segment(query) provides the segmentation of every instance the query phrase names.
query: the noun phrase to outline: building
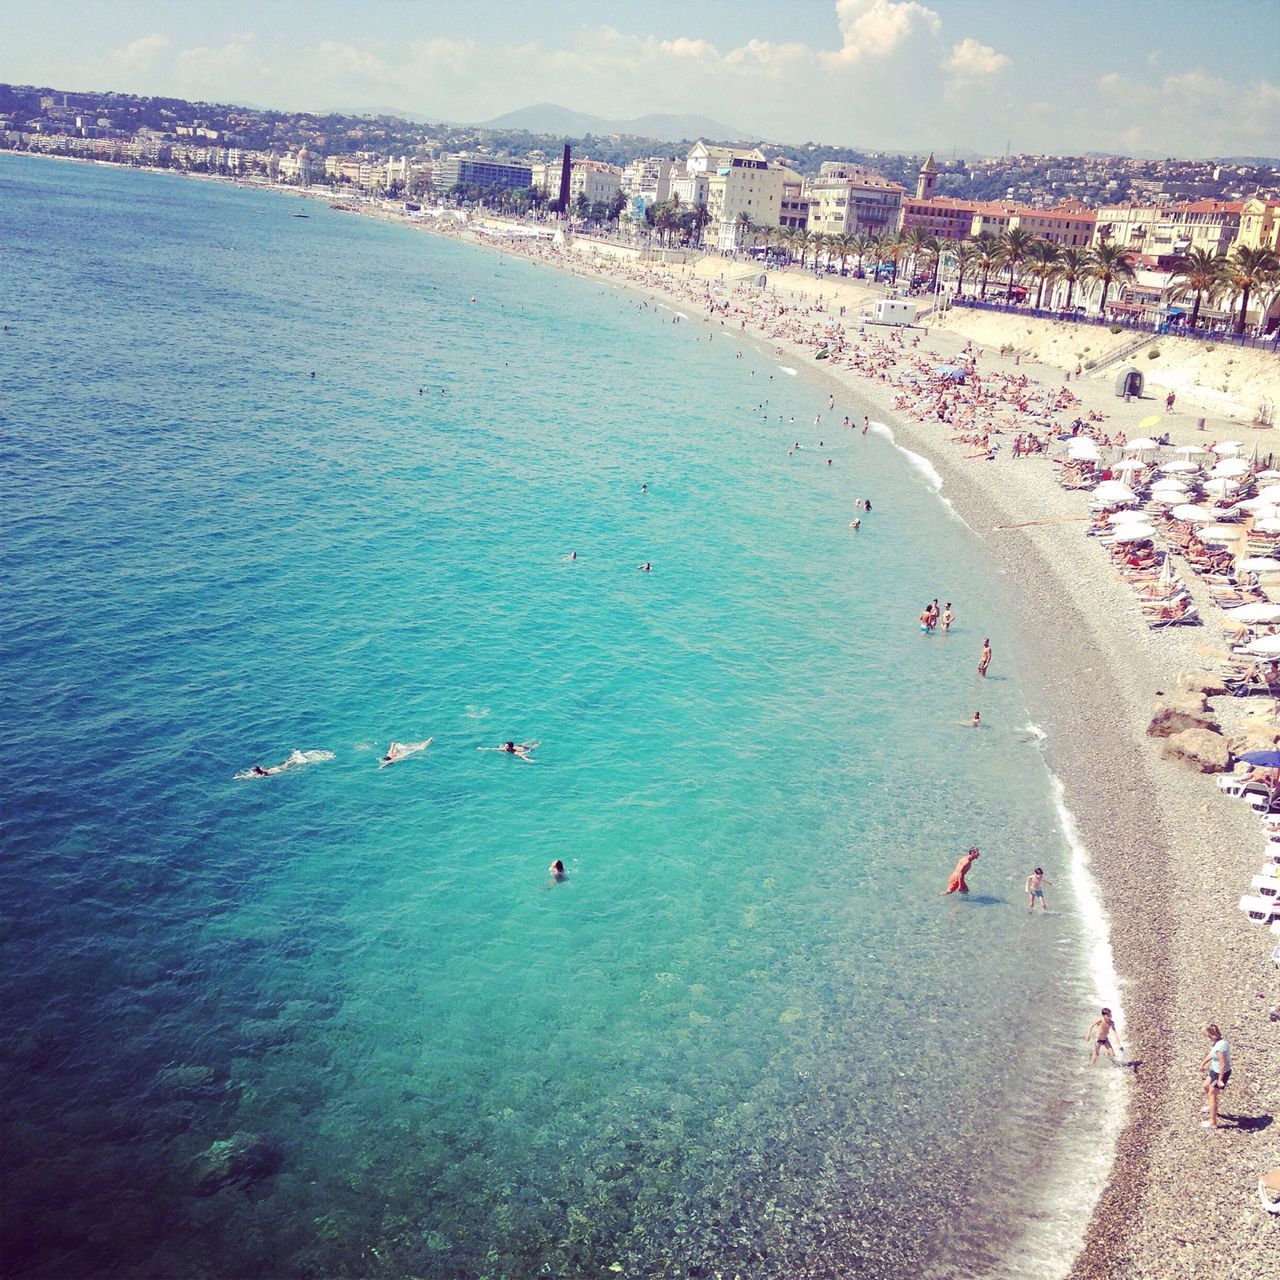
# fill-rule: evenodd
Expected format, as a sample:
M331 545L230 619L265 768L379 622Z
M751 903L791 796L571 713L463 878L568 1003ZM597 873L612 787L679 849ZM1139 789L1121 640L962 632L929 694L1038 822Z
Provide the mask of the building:
M1118 245L1137 255L1144 253L1150 231L1163 212L1160 204L1141 202L1123 202L1118 204L1099 207L1096 211L1096 221L1093 243L1098 244L1106 242Z
M1048 209L1036 209L1023 206L1018 207L1016 224L1037 238L1047 240L1065 247L1086 248L1092 244L1098 211L1078 201L1065 201Z
M918 227L924 229L929 235L952 240L961 240L969 237L977 208L977 202L950 197L902 197L898 225L901 231Z
M1242 201L1239 232L1234 244L1244 247L1269 250L1280 255L1280 199L1266 198L1259 194Z
M936 195L937 170L933 153L930 152L927 159L918 174L916 192L916 199L921 201L932 200Z
M621 178L620 171L605 163L588 160L574 160L571 166L569 192L570 206L575 205L580 198L585 198L588 203L610 203L620 190Z
M701 204L708 205L710 178L708 174L699 172L692 174L683 174L673 173L669 181L669 199L679 198L680 202L688 208Z
M796 178L791 178L784 174L784 178L779 216L779 225L784 228L807 229L811 212L810 198L805 193L803 181Z
M809 229L824 234L857 234L878 235L898 228L905 188L860 166L849 166L827 162L822 165L819 175L808 182L806 189L809 201Z
M433 186L437 192L446 193L457 185L516 189L533 187L532 167L526 163L499 160L492 157L471 155L466 152L442 156L436 163L433 175Z
M710 215L709 225L716 229L716 243L721 250L737 248L740 237L739 219L745 215L756 226L774 227L779 225L784 177L783 169L770 166L766 159L735 154L708 179L706 204Z
M642 197L646 204L661 203L670 197L670 184L675 162L667 157L649 157L631 162L622 171L620 181L621 188L633 201L635 197Z

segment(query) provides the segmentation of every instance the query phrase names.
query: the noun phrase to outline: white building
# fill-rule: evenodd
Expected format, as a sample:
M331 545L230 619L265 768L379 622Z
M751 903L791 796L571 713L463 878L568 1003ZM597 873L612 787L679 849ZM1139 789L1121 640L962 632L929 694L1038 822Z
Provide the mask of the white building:
M621 188L630 198L643 197L646 203L661 203L669 198L672 173L674 162L668 157L650 157L632 161L621 172Z
M717 246L723 250L737 248L741 238L740 218L744 215L756 226L774 227L779 226L785 173L781 168L771 168L765 159L741 154L733 156L710 176L706 201L710 217L709 226L715 228Z
M590 203L600 202L607 203L613 200L620 190L620 171L602 162L584 160L572 162L570 175L569 196L571 207L583 196Z

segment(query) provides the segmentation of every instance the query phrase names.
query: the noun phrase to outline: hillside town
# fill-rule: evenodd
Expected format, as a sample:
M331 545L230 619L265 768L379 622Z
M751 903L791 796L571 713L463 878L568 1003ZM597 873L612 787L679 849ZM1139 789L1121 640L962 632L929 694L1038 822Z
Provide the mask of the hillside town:
M1143 161L1125 157L1008 156L977 161L800 147L718 145L704 140L664 152L648 139L576 139L561 151L559 139L503 135L468 126L427 126L395 118L294 115L116 94L78 94L0 85L0 148L331 192L338 204L386 203L412 217L432 207L515 216L544 225L631 241L656 251L693 248L866 276L904 290L931 290L979 305L1020 306L1082 316L1088 302L1097 319L1196 334L1274 335L1280 327L1280 166L1265 159Z

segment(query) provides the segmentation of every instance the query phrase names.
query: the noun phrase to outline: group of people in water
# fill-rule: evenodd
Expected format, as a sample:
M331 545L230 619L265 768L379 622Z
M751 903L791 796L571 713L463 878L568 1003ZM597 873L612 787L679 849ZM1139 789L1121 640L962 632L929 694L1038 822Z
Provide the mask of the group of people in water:
M326 751L303 752L296 749L278 765L266 766L255 764L241 774L235 775L239 778L256 778L274 776L298 765L333 759L333 753ZM379 758L379 767L385 767L423 751L434 741L433 736L426 739L414 742L391 741L386 750ZM515 757L529 763L535 762L531 754L541 743L537 741L523 742L507 740L494 746L479 746L476 750L488 750Z

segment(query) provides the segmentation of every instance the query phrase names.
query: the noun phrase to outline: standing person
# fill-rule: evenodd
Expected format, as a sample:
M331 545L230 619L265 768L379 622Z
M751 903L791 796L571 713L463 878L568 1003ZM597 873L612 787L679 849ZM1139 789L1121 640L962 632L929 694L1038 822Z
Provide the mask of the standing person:
M966 879L967 872L979 855L979 851L976 846L970 848L965 855L958 860L949 878L947 887L941 896L946 896L956 892L966 895L969 891Z
M1093 1066L1097 1059L1099 1051L1104 1049L1113 1062L1115 1062L1115 1053L1110 1041L1110 1034L1116 1028L1110 1008L1103 1007L1100 1012L1100 1016L1092 1022L1084 1038L1086 1042L1093 1040L1093 1045L1089 1065Z
M984 638L983 645L977 670L980 676L985 677L990 662L992 657L992 652L989 638Z
M1043 911L1048 909L1042 887L1046 882L1044 878L1043 868L1037 867L1031 875L1027 877L1024 888L1029 898L1029 910L1033 912L1038 899Z
M1170 391L1166 397L1166 412L1172 412L1175 404L1176 396L1174 392Z
M941 626L944 633L948 632L951 624L954 620L954 616L952 610L951 602L946 602L945 608L941 618Z
M1216 1129L1218 1125L1219 1092L1228 1084L1232 1071L1229 1046L1217 1024L1209 1024L1203 1029L1213 1046L1199 1065L1199 1069L1207 1071L1207 1077L1202 1089L1207 1099L1208 1120L1202 1121L1202 1127Z

